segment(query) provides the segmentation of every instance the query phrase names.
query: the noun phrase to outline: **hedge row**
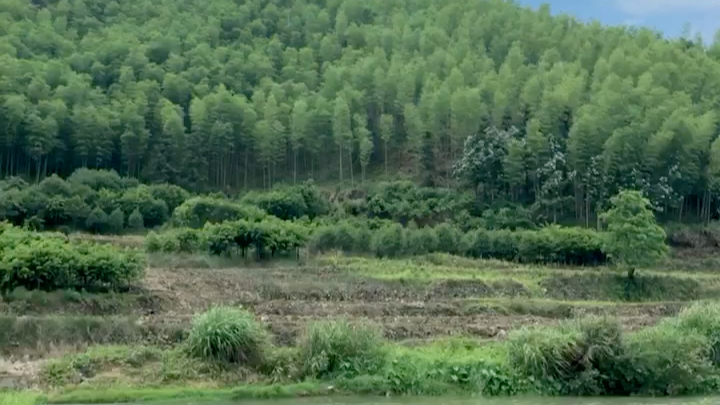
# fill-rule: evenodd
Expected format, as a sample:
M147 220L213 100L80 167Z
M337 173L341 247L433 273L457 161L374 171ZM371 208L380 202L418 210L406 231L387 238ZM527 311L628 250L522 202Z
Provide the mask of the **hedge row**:
M184 228L177 228L161 233L150 232L145 239L147 252L205 252L216 255L228 255L237 250L244 258L251 248L258 258L296 252L298 248L306 245L308 230L302 225L280 220L273 217L268 217L260 221L244 220L228 221L217 224L207 223L202 229Z
M108 245L98 245L87 243L70 243L61 235L51 235L28 232L4 223L0 228L0 291L7 292L22 287L30 290L37 289L48 291L69 288L95 289L100 288L114 289L125 286L141 277L145 266L140 255L131 251L118 249Z
M200 230L180 228L157 234L152 232L145 241L149 252L207 252L213 254L227 254L237 248L243 255L252 247L261 258L267 253L290 252L299 247L305 247L318 252L337 250L349 253L365 254L370 253L380 257L395 257L440 252L477 258L490 258L527 263L552 263L576 265L598 265L606 262L608 257L602 252L603 234L588 229L553 226L531 231L487 230L475 230L465 233L450 224L419 228L413 224L407 227L387 221L344 220L320 225L301 221L291 222L269 217L262 221L245 220L208 224Z

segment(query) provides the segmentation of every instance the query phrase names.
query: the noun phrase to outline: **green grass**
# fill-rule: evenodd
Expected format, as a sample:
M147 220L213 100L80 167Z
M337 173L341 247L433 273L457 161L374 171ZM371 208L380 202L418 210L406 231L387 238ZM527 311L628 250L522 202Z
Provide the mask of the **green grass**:
M4 392L0 390L0 405L35 405L41 402L44 402L44 398L41 394L30 392Z
M204 388L170 387L139 388L131 386L118 386L99 389L89 389L85 388L77 389L70 389L63 392L47 395L47 404L104 404L138 402L165 401L178 399L211 401L232 399L232 389Z
M243 309L228 307L215 307L195 317L193 324L186 342L189 353L199 359L256 366L263 362L263 350L267 343L269 338L263 326L255 319L254 315Z

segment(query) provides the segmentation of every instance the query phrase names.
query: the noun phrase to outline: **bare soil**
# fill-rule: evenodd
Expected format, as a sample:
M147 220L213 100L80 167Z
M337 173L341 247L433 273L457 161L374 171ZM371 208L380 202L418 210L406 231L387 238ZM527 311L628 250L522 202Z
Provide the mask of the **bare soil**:
M527 292L521 284L508 280L488 284L479 280L442 280L430 283L373 280L352 276L331 267L286 267L281 268L225 269L149 269L142 287L151 295L156 306L145 318L145 322L189 322L191 315L214 305L241 305L250 309L269 325L279 344L292 344L309 322L332 318L368 319L383 326L386 337L394 340L427 339L434 337L458 335L495 339L505 337L509 330L524 326L556 323L560 320L591 314L609 314L619 317L627 328L632 329L653 324L663 317L677 314L682 304L604 305L579 305L561 302L537 305L527 297ZM477 300L491 296L498 296L498 292L509 299L509 303Z

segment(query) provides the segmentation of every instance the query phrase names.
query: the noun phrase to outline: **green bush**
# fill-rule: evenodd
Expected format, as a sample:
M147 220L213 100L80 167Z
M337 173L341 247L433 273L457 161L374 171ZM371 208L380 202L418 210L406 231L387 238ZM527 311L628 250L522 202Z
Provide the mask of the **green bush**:
M137 231L144 229L145 225L144 224L144 219L142 214L138 208L132 211L128 218L128 228Z
M164 224L169 218L168 206L164 201L153 197L148 186L141 185L141 186L126 190L116 202L126 215L131 215L135 210L139 210L142 215L145 227L152 228Z
M108 227L108 215L99 207L92 210L86 220L86 228L91 231L97 233L101 233L105 231Z
M668 324L643 330L629 336L627 344L627 362L623 370L624 383L629 387L625 390L632 393L651 395L682 395L703 393L716 389L714 378L708 378L715 374L710 357L712 347L708 339L703 335L678 328Z
M175 208L179 206L190 197L190 193L184 189L176 185L168 184L155 184L150 186L149 187L150 195L154 198L158 200L164 201L170 214L174 213Z
M459 253L460 241L462 236L459 230L446 222L435 227L438 239L438 244L437 248L440 252L452 254Z
M94 190L99 190L104 189L117 191L125 189L125 185L118 173L113 170L96 170L84 168L80 168L73 172L67 179L68 183L87 186Z
M409 228L406 232L407 238L407 245L406 250L409 254L418 255L433 253L439 250L438 246L440 245L438 234L435 229L427 227L422 228L417 228L413 229Z
M109 231L115 234L121 233L124 228L125 222L125 217L122 211L118 208L114 209L108 218L108 225Z
M144 269L144 264L140 256L133 252L120 250L108 245L98 245L86 243L70 243L61 237L33 235L23 235L24 231L12 230L5 230L0 236L0 290L8 292L20 287L30 290L38 289L48 291L67 288L114 288L126 286L140 278Z
M602 249L603 243L602 234L592 230L580 228L565 228L557 226L551 226L535 231L518 232L518 260L527 263L552 263L582 265L594 265L606 263L606 257Z
M398 224L394 224L380 229L374 232L372 240L372 249L374 254L379 257L396 257L402 255L405 251L406 245L405 236L405 232L402 226Z
M247 311L239 308L223 307L215 307L195 317L186 342L189 354L202 360L226 363L235 363L255 367L262 366L264 351L268 341L268 334L260 323Z
M300 369L306 377L321 378L352 377L365 374L371 375L379 372L385 365L387 361L387 355L381 333L377 327L366 324L352 324L345 321L327 321L311 324L307 329L301 339L299 357Z
M246 204L258 206L269 214L284 220L290 220L299 218L307 214L308 208L303 196L299 191L288 188L284 188L267 192L251 192L247 194L242 198L241 202Z
M257 207L250 205L237 203L229 200L211 197L195 197L187 200L175 209L172 219L175 226L195 228L201 228L207 223L220 223L226 221L233 221L242 219L254 221L258 221L267 216L267 213Z
M720 367L720 304L713 302L708 302L704 303L696 303L682 310L678 316L672 321L673 325L680 330L689 333L696 333L706 337L708 340L712 350L711 357L712 362L716 367Z

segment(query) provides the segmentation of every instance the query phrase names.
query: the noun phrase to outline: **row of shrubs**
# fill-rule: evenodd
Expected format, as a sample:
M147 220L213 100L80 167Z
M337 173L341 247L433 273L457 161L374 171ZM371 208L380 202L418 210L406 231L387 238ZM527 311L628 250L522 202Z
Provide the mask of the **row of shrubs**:
M310 247L318 251L340 250L349 253L372 253L379 257L393 257L440 252L476 258L489 258L527 263L553 263L579 265L599 265L606 262L607 258L603 251L603 234L590 229L551 226L535 230L512 231L503 229L499 230L476 229L464 232L458 228L446 223L437 226L420 228L412 225L405 228L397 224L387 224L377 227L362 221L341 221L335 224L321 226L313 231Z
M498 349L496 358L486 358L470 351L454 356L447 352L440 356L419 355L410 350L398 351L385 342L379 329L368 324L354 324L343 321L327 321L310 325L301 338L297 347L290 349L273 348L264 327L249 312L235 308L214 308L195 318L185 346L189 354L205 361L253 367L268 374L301 381L307 379L333 380L352 387L352 381L371 393L432 394L447 392L449 388L483 395L510 395L524 393L536 393L554 395L674 395L716 392L720 379L720 361L716 355L720 342L720 307L716 304L698 304L656 326L632 333L625 333L616 319L590 318L550 327L534 327L514 331Z
M116 289L127 286L141 277L144 270L144 263L141 256L136 252L118 249L108 245L99 245L83 242L70 242L62 234L43 234L26 231L6 223L0 223L0 292L6 293L21 287L31 290L38 289L48 291L71 288L82 289Z
M272 217L267 217L259 221L243 220L221 222L217 224L208 222L202 229L186 228L174 228L162 233L151 232L146 236L145 243L147 252L182 252L186 253L205 252L216 255L230 255L235 252L239 252L245 258L251 248L259 259L296 252L307 243L307 229L302 225Z
M288 253L304 246L314 252L339 251L358 254L372 254L378 257L394 257L420 255L431 253L446 253L476 258L489 258L527 263L553 263L588 266L605 264L608 258L603 252L603 234L589 229L551 226L531 231L490 230L480 229L463 232L458 228L446 223L437 226L420 228L412 222L407 228L391 221L375 220L348 220L317 222L303 221L283 221L273 217L221 222L217 224L208 222L201 230L188 227L175 228L159 233L151 232L146 238L146 247L149 252L161 252L208 253L218 255L227 255L238 249L244 257L248 249L254 249L259 257L273 256L277 253Z
M134 179L122 178L114 172L80 169L66 180L53 175L34 185L30 185L20 179L14 178L0 182L0 219L19 225L27 224L36 229L54 229L65 228L95 232L120 233L126 228L155 227L166 223L174 209L191 195L180 187L168 184L141 185Z
M138 222L130 223L130 217L136 212L142 215L144 227L152 228L165 224L172 216L174 225L199 228L207 222L221 222L227 220L252 219L258 215L271 215L284 220L291 220L306 217L311 220L330 215L386 219L406 225L411 222L428 225L451 221L465 230L480 227L491 229L529 229L534 227L530 212L519 207L479 211L473 197L450 189L422 187L406 181L385 182L345 192L324 193L311 182L293 186L281 186L269 191L250 191L237 200L220 193L191 198L191 193L176 185L164 184L142 185L134 178L122 177L113 171L81 168L64 180L54 175L32 186L20 178L10 178L0 181L0 220L6 220L17 225L28 223L39 229L55 229L62 227L95 232L117 233L126 228L137 229ZM119 226L119 212L123 213L123 227Z
M418 228L413 222L407 228L391 221L373 220L347 220L319 222L299 221L283 221L273 217L207 224L201 230L188 227L171 229L160 233L151 232L146 238L146 247L149 252L203 252L218 255L227 255L238 249L245 256L248 249L254 249L259 257L296 251L299 247L308 247L312 252L342 251L346 253L373 254L379 257L391 257L420 255L439 252L476 258L490 258L528 263L551 263L581 265L600 265L608 260L603 251L603 234L589 229L552 226L534 230L515 231L478 229L463 233L459 228L446 223L433 227Z

